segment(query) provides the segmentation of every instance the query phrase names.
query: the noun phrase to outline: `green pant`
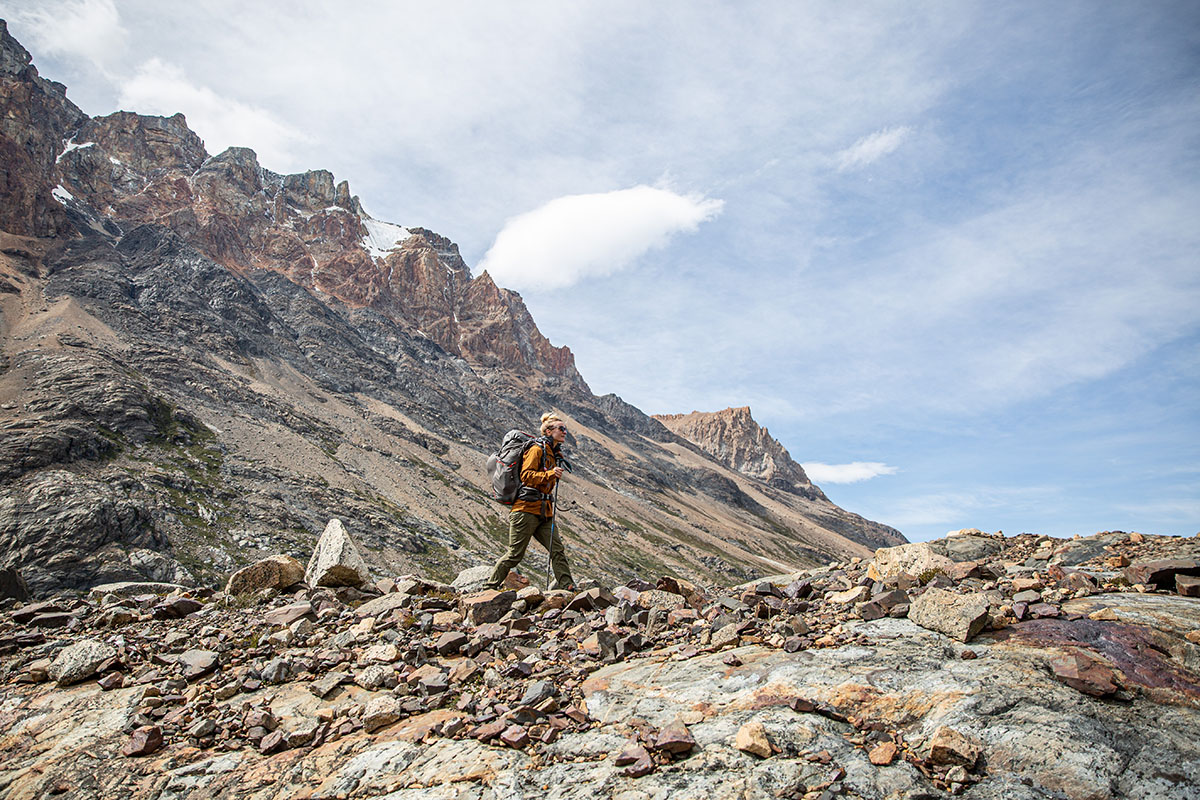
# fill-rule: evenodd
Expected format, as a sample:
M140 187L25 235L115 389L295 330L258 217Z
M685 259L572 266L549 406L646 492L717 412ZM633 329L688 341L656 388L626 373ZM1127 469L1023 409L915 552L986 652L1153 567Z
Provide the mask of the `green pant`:
M496 564L488 584L488 588L499 589L511 569L518 565L524 557L530 539L536 539L541 545L549 550L554 579L549 588L554 589L567 588L573 584L560 532L553 529L553 517L546 518L532 513L512 510L509 517L509 539L507 552Z

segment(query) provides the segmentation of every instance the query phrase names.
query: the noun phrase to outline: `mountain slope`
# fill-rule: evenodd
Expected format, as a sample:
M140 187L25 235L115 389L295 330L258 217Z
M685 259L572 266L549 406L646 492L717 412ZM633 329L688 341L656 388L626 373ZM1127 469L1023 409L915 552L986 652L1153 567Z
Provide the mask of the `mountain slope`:
M553 346L539 331L519 295L471 273L451 241L424 228L393 225L369 218L346 184L324 171L280 176L260 167L252 151L236 147L211 157L182 117L148 117L124 112L90 119L66 100L64 87L39 78L26 53L0 25L0 149L9 154L0 220L0 566L17 566L36 592L132 578L211 581L261 554L283 551L303 556L329 517L342 517L385 575L418 570L437 578L495 558L504 545L506 510L488 498L482 460L507 428L526 427L552 407L568 420L575 473L563 484L561 526L577 575L619 580L668 572L721 584L868 551L863 532L840 521L846 514L819 495L807 498L731 469L619 398L592 395L567 348ZM541 569L534 554L525 568Z
M874 548L895 546L906 541L898 531L887 526L870 521L832 505L819 487L811 482L801 466L793 460L787 450L753 419L749 407L738 407L716 412L692 412L688 414L654 415L656 419L673 432L696 445L734 471L763 482L778 490L812 502L806 513L829 529L840 532L848 538Z

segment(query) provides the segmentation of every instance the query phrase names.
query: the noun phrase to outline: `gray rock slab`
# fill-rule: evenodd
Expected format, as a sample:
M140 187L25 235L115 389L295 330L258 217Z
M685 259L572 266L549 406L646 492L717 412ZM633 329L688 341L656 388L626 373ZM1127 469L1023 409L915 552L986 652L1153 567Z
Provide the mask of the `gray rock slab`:
M106 595L113 595L119 597L130 597L147 594L166 595L191 591L193 588L173 583L125 581L93 586L89 591L89 596L95 600Z
M94 675L104 662L117 655L116 647L97 640L87 639L68 646L59 652L48 670L49 676L61 686L66 686L86 680Z
M283 590L305 579L305 568L296 559L285 555L273 555L242 568L230 576L225 588L226 594L235 595L255 592L264 589Z
M371 582L368 566L340 520L331 519L319 539L313 554L305 571L305 580L311 586L360 586Z
M911 602L908 616L909 620L923 627L939 632L963 642L968 641L987 625L989 602L982 594L962 595L931 586Z

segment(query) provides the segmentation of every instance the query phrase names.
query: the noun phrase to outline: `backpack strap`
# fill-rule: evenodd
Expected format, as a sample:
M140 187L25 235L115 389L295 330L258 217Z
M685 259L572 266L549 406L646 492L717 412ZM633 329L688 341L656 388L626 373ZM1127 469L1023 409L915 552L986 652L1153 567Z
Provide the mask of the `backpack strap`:
M539 490L522 482L517 495L518 500L532 501L544 503L553 501L553 495ZM522 461L529 448L537 445L540 449L540 465L541 471L547 471L547 449L552 441L547 437L543 436L530 441L522 453Z

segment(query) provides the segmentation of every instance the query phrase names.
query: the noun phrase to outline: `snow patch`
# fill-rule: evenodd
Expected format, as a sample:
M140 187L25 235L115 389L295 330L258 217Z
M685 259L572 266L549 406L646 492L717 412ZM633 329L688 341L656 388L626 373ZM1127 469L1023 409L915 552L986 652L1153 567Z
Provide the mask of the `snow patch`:
M66 188L59 184L52 191L52 196L61 203L65 203L69 201L74 201L74 197Z
M96 142L88 142L80 144L76 144L73 140L67 142L63 151L56 157L56 163L61 161L66 154L74 150L95 146Z
M395 249L398 244L411 236L411 232L402 226L377 220L363 216L362 223L366 232L362 242L365 249L375 258L385 258L388 252Z

